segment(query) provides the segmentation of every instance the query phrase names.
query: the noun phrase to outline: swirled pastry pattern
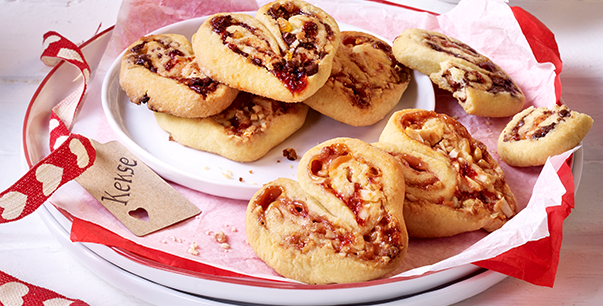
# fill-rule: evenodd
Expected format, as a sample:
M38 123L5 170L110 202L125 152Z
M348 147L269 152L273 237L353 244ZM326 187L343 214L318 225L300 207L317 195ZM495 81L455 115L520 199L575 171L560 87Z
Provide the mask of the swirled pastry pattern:
M309 150L302 158L298 167L298 181L281 178L267 184L256 193L249 203L246 216L246 225L248 242L257 255L276 271L286 277L313 284L344 283L364 281L384 276L399 266L405 256L408 245L408 238L403 217L404 186L401 165L389 154L362 141L348 138L337 138L325 142Z
M410 109L396 112L391 118L381 134L379 142L374 145L387 151L398 159L403 166L406 188L404 214L410 237L446 237L473 230L484 229L488 231L496 230L517 213L517 204L515 198L506 182L505 175L494 158L489 154L485 145L471 136L463 125L449 116L426 110Z
M201 72L195 60L195 56L190 43L184 36L177 34L162 34L143 37L129 46L122 58L119 82L131 101L136 104L147 104L148 108L156 112L165 113L180 117L191 118L206 117L218 113L227 108L237 95L238 91L208 77Z
M505 71L487 57L481 54L465 43L437 32L420 29L406 29L393 41L393 51L397 60L411 69L415 69L429 76L432 81L442 89L452 92L459 103L468 114L491 117L505 117L514 115L522 109L525 101L525 97L522 91Z
M593 124L593 119L589 116L569 109L564 105L556 105L551 108L543 107L535 108L531 106L513 117L498 138L498 153L503 161L513 166L523 167L544 165L548 157L560 154L577 146L587 134Z
M264 5L256 13L255 17L240 13L222 13L211 16L203 23L192 39L193 49L198 56L197 61L202 69L213 78L240 90L286 102L300 102L313 94L323 85L330 74L332 62L340 41L339 27L332 17L319 8L299 0L279 0Z
M353 31L343 31L341 42L334 59L330 77L322 88L315 94L303 102L315 110L338 121L354 126L364 126L371 125L382 119L397 105L411 80L411 71L396 60L388 43L376 37L366 33Z

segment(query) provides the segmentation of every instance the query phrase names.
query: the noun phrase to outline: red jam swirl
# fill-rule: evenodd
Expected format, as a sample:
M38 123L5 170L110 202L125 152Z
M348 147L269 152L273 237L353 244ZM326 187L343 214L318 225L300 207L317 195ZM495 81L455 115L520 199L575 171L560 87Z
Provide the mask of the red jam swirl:
M409 81L410 77L410 70L398 62L394 57L391 46L379 40L364 36L353 35L343 37L341 48L347 48L351 49L356 46L364 44L369 44L375 49L386 54L391 61L390 69L392 77L387 80L388 83L401 84ZM362 109L369 109L372 105L372 94L376 87L366 82L360 82L355 75L342 70L342 71L331 76L335 81L343 85L348 95L351 99L353 106Z
M145 37L141 43L134 46L129 50L133 59L134 64L142 66L150 71L154 73L158 73L158 69L153 64L151 55L145 49L146 44L150 42L157 42L164 50L169 50L167 55L170 59L164 64L164 68L166 71L170 71L179 63L189 63L195 59L192 57L185 57L185 54L180 50L172 48L169 41L163 41L165 39L155 38L151 37ZM197 77L188 78L182 77L177 77L167 76L170 78L188 87L192 90L204 97L206 97L217 90L219 83L208 77L201 78ZM147 103L150 97L146 96L140 99L139 103ZM163 53L157 53L158 59L163 57Z
M528 136L528 133L520 134L519 130L525 125L525 119L532 114L536 110L533 110L523 116L511 130L510 133L504 135L503 140L504 142L513 141L517 141L527 139L532 139L536 140L544 137L550 132L561 122L565 121L565 119L571 117L571 112L566 109L562 109L555 114L559 117L557 121L554 121L547 125L543 126L537 126L542 122L549 117L555 115L554 111L548 110L544 112L537 118L534 119L533 126L538 127L532 134Z
M298 218L306 219L310 222L300 222L300 224L306 224L303 231L299 231L284 238L283 245L295 248L302 252L309 246L316 247L331 247L338 253L344 253L348 256L355 256L362 260L379 262L381 264L385 264L400 254L403 249L403 234L397 223L389 215L384 214L377 225L361 237L336 226L325 218L308 210L307 205L303 202L291 199L286 196L282 187L273 185L263 189L255 199L253 205L262 207L264 213L271 206ZM265 214L261 213L258 220L262 226L266 226ZM364 248L360 249L353 247L359 243L358 239L364 240ZM316 245L313 237L318 236L320 244Z

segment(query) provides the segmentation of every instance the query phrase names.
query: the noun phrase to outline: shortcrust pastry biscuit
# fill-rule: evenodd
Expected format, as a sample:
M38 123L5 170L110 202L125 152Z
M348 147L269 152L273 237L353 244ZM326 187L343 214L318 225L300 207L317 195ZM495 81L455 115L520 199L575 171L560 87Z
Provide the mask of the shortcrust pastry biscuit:
M411 109L396 112L390 119L379 138L379 142L374 145L385 150L398 159L403 166L406 188L406 196L404 206L404 216L410 237L445 237L481 229L492 231L496 230L517 213L517 202L506 181L506 177L496 161L489 153L485 145L471 136L463 125L447 115L425 110Z
M525 102L525 97L522 91L507 73L488 58L465 43L437 32L420 29L406 29L394 41L392 46L394 55L398 61L407 66L429 76L431 80L441 88L451 92L468 114L491 117L504 117L511 116L521 111Z
M514 116L500 135L498 141L498 154L508 165L523 167L544 165L548 157L562 153L577 146L587 134L593 124L593 119L589 116L569 109L564 105L556 105L550 109L546 107L535 108L532 106Z
M240 162L250 162L259 159L303 126L309 108L301 103L286 103L241 92L230 106L221 113L205 118L182 118L162 113L154 113L160 127L170 134L170 139L189 147L217 154L232 160Z
M352 31L342 31L341 36L341 42L334 59L330 77L325 84L319 91L304 102L317 111L340 122L355 126L364 126L371 125L382 119L396 106L407 87L411 78L410 69L399 63L394 57L390 45L386 42L367 33Z
M213 78L240 90L271 98L282 102L300 102L315 93L326 81L330 74L332 62L340 41L340 33L336 20L319 8L299 0L281 0L266 4L259 9L254 17L241 13L221 13L208 17L193 37L192 42L195 53L199 55L197 60L202 69Z
M161 34L143 37L129 46L122 58L119 82L131 101L137 104L146 103L149 109L158 112L171 114L175 116L192 118L209 116L221 112L235 99L238 91L223 84L217 82L204 75L199 69L190 43L184 36L176 34Z
M277 272L286 277L311 284L345 283L365 281L383 276L397 268L405 256L409 244L403 216L404 186L401 165L389 154L360 140L348 138L336 138L317 145L304 154L298 166L298 181L280 178L263 186L253 197L248 205L245 222L248 242L256 254Z

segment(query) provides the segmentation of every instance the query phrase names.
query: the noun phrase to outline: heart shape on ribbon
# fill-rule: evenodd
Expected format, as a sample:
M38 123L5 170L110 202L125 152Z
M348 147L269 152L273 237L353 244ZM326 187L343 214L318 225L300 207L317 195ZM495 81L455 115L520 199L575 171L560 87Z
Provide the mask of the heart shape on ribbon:
M333 58L340 43L340 30L335 20L323 10L300 0L280 0L263 5L256 13L255 18L244 13L221 13L208 17L192 38L192 43L200 68L213 79L243 91L285 102L300 102L315 93L326 81L330 75Z
M408 237L402 212L405 189L401 165L389 154L360 140L348 138L337 138L325 142L309 150L302 158L298 167L298 182L283 177L263 186L249 202L245 222L249 244L257 255L276 271L286 277L312 284L345 283L365 281L383 276L397 268L405 256L408 245Z
M0 286L0 304L7 306L19 306L24 305L23 297L29 293L29 288L24 284L17 282L9 282Z

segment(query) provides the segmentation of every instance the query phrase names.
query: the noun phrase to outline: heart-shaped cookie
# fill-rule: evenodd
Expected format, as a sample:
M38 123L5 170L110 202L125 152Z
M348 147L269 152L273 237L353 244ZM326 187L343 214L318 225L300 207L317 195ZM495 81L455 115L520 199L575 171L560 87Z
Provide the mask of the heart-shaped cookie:
M396 60L388 43L372 35L366 33L353 31L341 31L341 44L336 53L330 77L325 84L319 91L303 102L315 110L340 122L354 126L367 126L375 123L382 119L397 105L411 80L411 71Z
M240 13L221 13L208 17L192 38L192 45L201 69L212 78L237 89L284 102L300 102L315 93L326 81L330 74L333 59L340 42L340 32L336 20L319 8L299 0L281 0L266 4L259 9L254 17Z
M398 159L403 166L406 188L406 197L404 207L404 216L410 237L445 237L464 232L477 230L482 228L488 231L496 230L517 213L517 202L506 182L505 176L495 159L491 156L483 143L473 138L462 124L447 115L421 109L408 109L394 113L380 136L379 143L372 144L385 150Z
M220 113L206 118L183 118L161 113L155 113L156 120L160 127L170 134L170 140L174 140L185 146L217 154L232 160L240 162L251 162L259 159L302 127L305 121L309 107L302 103L286 103L246 93L242 91L229 107Z
M286 277L312 284L345 283L364 281L384 276L398 267L405 256L408 245L408 238L402 212L405 188L401 165L389 154L360 140L347 138L337 138L325 142L309 150L302 158L298 166L298 182L283 177L263 186L254 196L249 203L245 220L248 242L256 254L277 272Z
M191 118L205 117L216 114L227 108L237 95L238 91L209 78L201 72L196 61L191 44L186 37L178 34L158 34L143 37L129 46L122 58L119 80L120 85L132 102L136 104L147 104L148 108L156 112L167 113L178 117Z
M525 102L525 96L520 88L504 70L490 59L478 52L470 46L456 39L437 32L421 29L406 29L394 40L392 48L396 59L407 66L429 76L432 81L442 89L450 91L467 113L472 115L492 117L505 117L514 115L522 109Z
M551 108L531 106L514 116L499 136L497 146L499 155L503 161L512 166L523 167L544 165L548 157L560 154L577 146L592 128L593 120L590 116L569 109L564 105L555 105Z

